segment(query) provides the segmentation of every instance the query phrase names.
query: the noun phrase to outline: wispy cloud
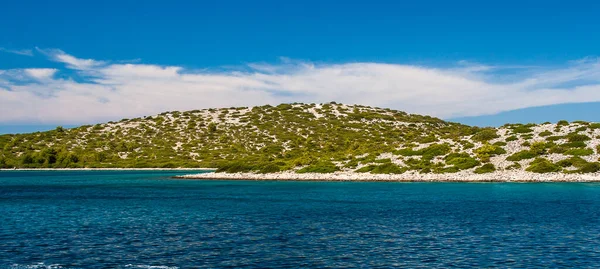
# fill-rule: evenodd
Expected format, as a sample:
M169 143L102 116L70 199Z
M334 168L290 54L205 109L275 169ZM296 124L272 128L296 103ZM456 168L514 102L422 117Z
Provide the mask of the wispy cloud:
M242 68L215 71L191 70L178 66L164 66L78 58L59 50L38 50L54 61L63 63L69 72L51 69L0 70L0 84L5 90L0 89L0 122L59 122L63 124L102 121L153 114L165 111L220 107L274 104L285 102L323 102L336 101L346 103L388 107L413 113L425 114L445 118L491 114L514 109L555 104L600 101L600 60L592 58L567 63L563 66L553 68L502 66L463 62L445 68L399 64L363 63L320 64L286 59L277 64L253 63ZM75 72L80 78L76 79L64 75ZM512 69L509 76L502 71L507 68Z
M52 60L66 64L68 68L78 70L90 70L95 67L98 67L105 64L103 61L99 61L90 59L83 59L77 58L71 55L67 54L61 50L57 49L41 49L36 47L36 50L48 56Z
M17 49L9 49L1 47L0 48L0 52L4 52L14 54L26 56L33 56L33 51L29 49L15 50Z

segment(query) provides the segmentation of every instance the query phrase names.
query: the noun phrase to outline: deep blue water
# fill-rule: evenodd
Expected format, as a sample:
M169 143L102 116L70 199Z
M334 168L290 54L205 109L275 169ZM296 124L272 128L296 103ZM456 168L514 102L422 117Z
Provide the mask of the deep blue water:
M7 268L338 268L356 267L369 268L409 267L445 268L494 267L509 268L562 267L595 268L600 266L600 184L418 183L198 181L169 179L171 175L190 172L142 172L138 171L122 172L44 172L0 171L0 267Z

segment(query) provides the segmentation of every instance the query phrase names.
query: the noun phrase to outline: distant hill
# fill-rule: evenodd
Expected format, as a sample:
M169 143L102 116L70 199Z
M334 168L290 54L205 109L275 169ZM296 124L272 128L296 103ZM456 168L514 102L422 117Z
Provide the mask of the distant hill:
M480 173L509 169L536 172L595 172L600 170L598 147L600 139L600 123L560 121L556 124L524 125L520 124L506 125L499 128L479 128L445 121L432 117L409 114L400 111L356 105L332 104L284 104L272 106L209 109L180 112L166 112L159 115L68 129L59 127L52 131L0 136L0 168L88 168L205 167L217 168L222 172L246 172L267 173L286 171L328 173L338 171L353 171L367 173L401 173L410 170L426 173L451 173L465 170Z

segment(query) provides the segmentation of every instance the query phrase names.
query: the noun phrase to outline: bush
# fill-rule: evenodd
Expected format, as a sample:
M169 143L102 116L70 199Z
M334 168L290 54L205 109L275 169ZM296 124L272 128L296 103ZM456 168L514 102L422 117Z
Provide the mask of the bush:
M360 173L368 173L370 172L378 166L375 165L369 165L365 166L359 169L355 170L355 172Z
M564 126L569 125L569 122L565 120L561 120L557 122L557 126Z
M507 161L521 161L521 160L534 158L538 156L537 154L528 150L524 150L519 152L518 152L511 155L506 158Z
M560 140L566 138L563 136L550 136L546 137L546 140L549 141L555 141Z
M499 137L497 134L497 133L496 129L487 128L478 132L472 136L472 140L482 142L486 142L488 141Z
M544 173L557 172L561 171L561 167L553 163L546 159L542 158L538 158L533 161L532 161L530 165L526 170L527 171L537 173Z
M531 152L538 155L542 155L547 153L548 149L552 148L555 144L551 142L543 142L539 141L532 144L531 143L530 150Z
M387 163L380 165L373 168L370 172L374 174L400 174L404 173L408 169L404 168L392 163Z
M586 143L582 141L572 141L574 142L569 142L561 144L561 146L569 148L584 148L586 147Z
M586 135L575 133L571 133L566 136L569 142L572 142L587 141L592 139Z
M577 149L570 149L563 153L567 155L580 156L587 156L593 154L594 152L593 150L589 148L585 148L581 149L579 148L575 148Z
M441 156L447 154L451 149L449 145L447 144L433 144L419 151L424 157L430 158L436 156Z
M489 163L487 163L475 169L474 172L478 174L489 173L494 172L496 169L493 164Z
M216 171L218 173L222 172L229 173L250 172L253 168L254 167L246 163L240 161L236 161L236 162L227 163L219 167Z
M481 147L475 150L474 151L474 152L481 161L485 162L489 162L490 157L493 156L506 153L506 151L501 147L493 145L487 144L486 144Z
M274 163L269 163L265 165L263 165L259 168L258 173L276 173L282 171L282 168L278 165Z
M583 167L585 165L589 163L585 160L579 157L575 156L557 162L557 166L558 165L562 167L569 167L573 166L579 168Z
M530 133L534 131L530 128L526 126L518 126L514 128L513 127L512 132L515 134L519 134Z
M546 137L552 135L552 132L547 130L546 131L540 132L539 135L541 137Z
M507 170L520 169L523 167L517 162L514 162L514 163L506 167Z
M517 136L513 135L508 137L504 140L507 142L514 141L518 140Z
M445 159L447 165L451 165L461 170L469 169L477 166L481 164L480 163L479 161L471 157L467 154L453 153L454 154L449 154Z
M574 171L574 172L579 173L594 173L600 171L600 164L595 162L593 163L588 163L584 165L579 169Z
M297 173L332 173L338 171L339 169L336 165L329 161L322 161L315 164L310 165L297 171Z

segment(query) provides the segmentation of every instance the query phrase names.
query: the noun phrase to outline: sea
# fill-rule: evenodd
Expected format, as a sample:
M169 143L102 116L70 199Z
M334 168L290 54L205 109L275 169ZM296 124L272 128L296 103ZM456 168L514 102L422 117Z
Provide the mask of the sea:
M0 171L0 268L297 268L600 268L600 184L586 183L418 183L182 180L171 177L194 171Z

